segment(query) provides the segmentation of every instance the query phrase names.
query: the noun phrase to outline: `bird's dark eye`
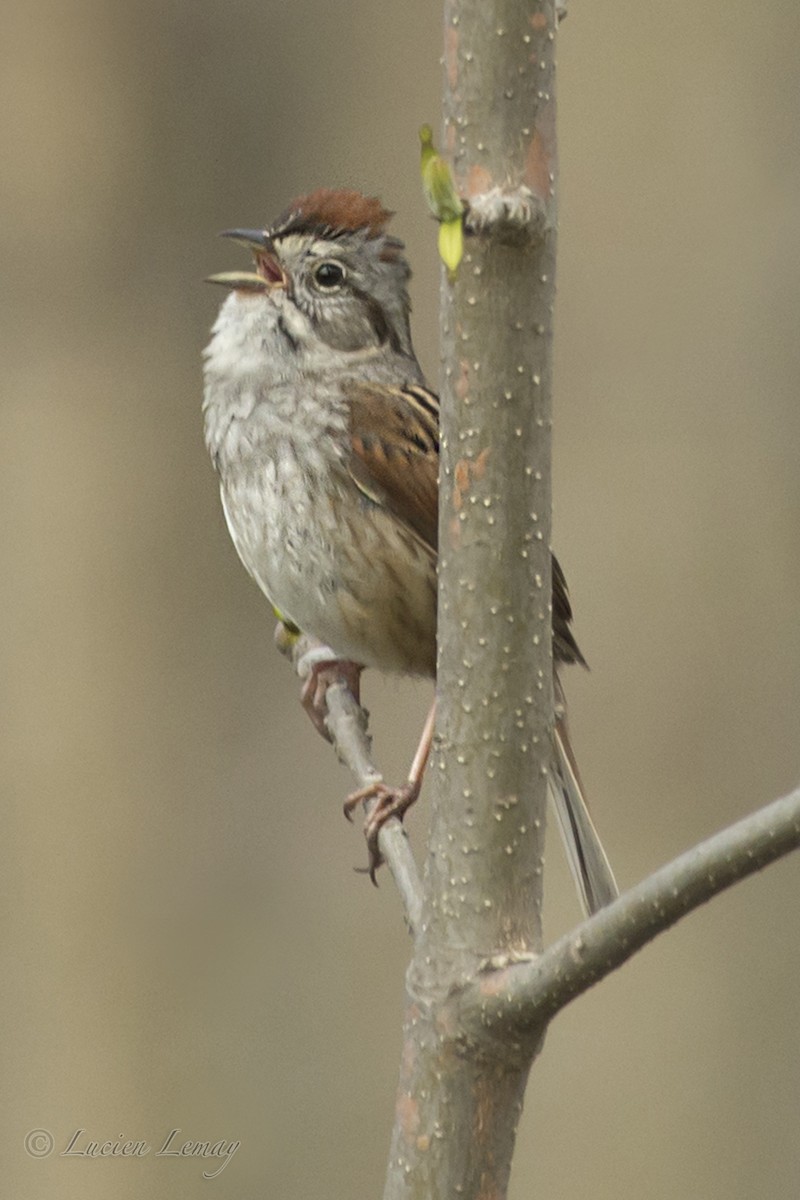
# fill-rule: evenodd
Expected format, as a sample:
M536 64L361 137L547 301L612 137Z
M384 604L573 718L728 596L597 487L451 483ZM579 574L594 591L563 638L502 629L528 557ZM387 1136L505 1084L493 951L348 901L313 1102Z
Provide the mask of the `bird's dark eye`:
M314 280L320 288L328 291L335 290L341 286L345 278L345 269L340 263L331 260L320 263L314 270Z

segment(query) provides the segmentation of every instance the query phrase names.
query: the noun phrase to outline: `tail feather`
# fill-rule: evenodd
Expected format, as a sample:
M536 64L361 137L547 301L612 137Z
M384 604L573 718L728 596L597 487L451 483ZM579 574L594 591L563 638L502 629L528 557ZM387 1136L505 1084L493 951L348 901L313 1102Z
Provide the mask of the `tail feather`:
M555 761L550 781L555 810L571 870L577 886L585 913L591 915L617 898L618 890L613 873L589 812L569 740L564 717L557 720L554 732Z

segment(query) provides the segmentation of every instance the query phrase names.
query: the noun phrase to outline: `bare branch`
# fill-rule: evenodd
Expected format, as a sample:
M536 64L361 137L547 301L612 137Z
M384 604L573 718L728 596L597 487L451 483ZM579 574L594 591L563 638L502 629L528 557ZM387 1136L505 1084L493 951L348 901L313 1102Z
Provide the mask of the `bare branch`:
M733 884L800 847L800 787L680 855L548 948L542 955L515 962L491 962L479 978L451 1000L458 1013L451 1016L466 1037L478 1031L517 1038L533 1028L541 1028L563 1007L621 965L661 932Z
M431 783L431 833L425 880L429 914L412 971L424 974L427 963L440 988L448 975L470 977L481 960L497 949L539 949L543 826L553 722L551 637L550 484L551 400L556 208L554 9L542 0L496 0L489 8L480 0L446 0L444 122L442 142L459 195L467 206L465 254L457 273L442 280L442 355L437 746Z
M437 740L432 757L430 837L424 872L425 912L407 977L407 1004L400 1080L384 1200L505 1196L527 1072L539 1046L535 1033L503 1045L485 1036L472 1042L469 1054L452 1053L460 1031L441 1022L451 996L494 953L518 956L541 948L542 849L553 724L551 632L550 455L557 162L555 135L554 0L445 0L444 117L441 146L459 196L467 207L465 250L457 271L442 275L442 352L437 709Z
M327 714L324 726L341 762L351 770L360 788L384 779L371 757L371 739L368 733L368 714L353 696L344 673L340 679L330 684L326 692ZM380 851L397 886L404 908L406 922L412 935L419 929L422 907L422 891L418 871L406 834L400 821L393 817L382 826L378 840ZM286 636L285 627L279 623L276 633L276 643L283 654L291 660L300 678L306 680L313 665L321 661L335 663L337 657L332 650L308 635ZM368 816L377 800L369 799L363 806Z

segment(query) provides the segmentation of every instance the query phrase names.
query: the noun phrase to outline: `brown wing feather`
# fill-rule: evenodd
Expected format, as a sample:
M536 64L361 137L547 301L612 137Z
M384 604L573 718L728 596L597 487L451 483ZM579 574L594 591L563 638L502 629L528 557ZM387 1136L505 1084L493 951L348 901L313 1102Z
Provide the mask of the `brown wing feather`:
M565 576L558 560L553 553L552 558L552 611L553 633L553 655L556 662L577 663L586 666L586 662L571 630L572 610L567 588Z
M350 472L357 485L370 498L385 505L435 553L438 541L438 471L439 467L438 400L433 394L418 386L399 389L381 385L353 382L347 388L350 404L350 433L352 453Z
M351 475L358 486L371 500L388 506L435 554L438 543L439 405L436 395L416 385L401 389L386 386L353 382L347 388L350 401ZM572 613L564 573L554 554L552 560L553 654L556 662L587 665L570 628Z

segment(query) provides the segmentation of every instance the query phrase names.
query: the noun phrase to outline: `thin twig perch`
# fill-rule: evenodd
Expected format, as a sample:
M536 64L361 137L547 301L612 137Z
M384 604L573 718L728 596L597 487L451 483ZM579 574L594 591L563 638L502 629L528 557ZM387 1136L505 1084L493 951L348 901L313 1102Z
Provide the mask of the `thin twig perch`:
M343 676L341 681L331 683L326 692L327 707L326 730L340 760L351 771L360 788L384 778L371 758L371 739L368 733L368 714L352 694ZM419 928L422 908L422 890L418 872L404 828L398 819L392 818L385 823L378 834L379 849L400 893L407 924L412 935ZM283 654L292 661L302 681L307 678L313 661L328 660L335 662L336 656L332 650L310 636L286 637L283 624L276 631L276 643ZM364 803L367 815L376 801L372 799Z

